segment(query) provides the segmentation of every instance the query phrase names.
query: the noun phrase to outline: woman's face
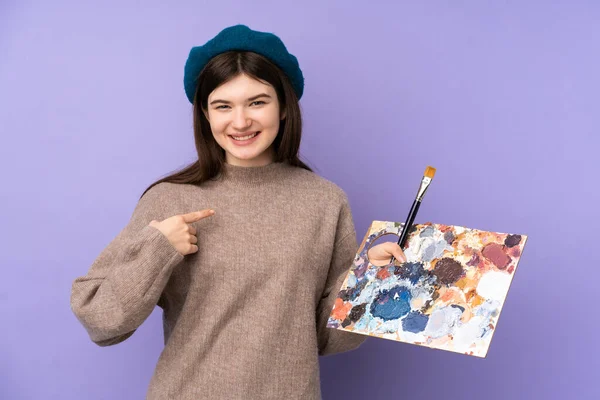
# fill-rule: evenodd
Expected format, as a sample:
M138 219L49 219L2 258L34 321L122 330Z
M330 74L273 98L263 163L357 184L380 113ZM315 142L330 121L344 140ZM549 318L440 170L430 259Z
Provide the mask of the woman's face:
M241 74L218 87L209 95L207 107L205 114L210 124L213 136L219 145L226 151L226 163L241 166L262 166L271 163L274 157L274 151L272 144L278 133L281 119L280 107L275 90L271 85L262 83L244 74Z

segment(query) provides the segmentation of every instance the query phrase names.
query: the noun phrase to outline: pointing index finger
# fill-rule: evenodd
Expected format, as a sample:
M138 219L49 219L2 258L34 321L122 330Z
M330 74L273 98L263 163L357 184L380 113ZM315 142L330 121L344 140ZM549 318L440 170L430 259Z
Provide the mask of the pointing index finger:
M198 211L185 214L182 215L184 219L185 222L188 223L195 222L213 215L215 213L214 210L210 209L206 209L204 210Z

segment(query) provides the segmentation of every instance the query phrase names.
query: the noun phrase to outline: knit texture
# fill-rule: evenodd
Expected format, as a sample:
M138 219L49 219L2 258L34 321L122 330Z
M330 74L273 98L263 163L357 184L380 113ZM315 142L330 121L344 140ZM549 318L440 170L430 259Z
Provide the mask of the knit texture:
M150 382L146 398L159 400L236 399L321 399L318 356L356 349L367 337L326 327L327 319L358 247L348 198L338 186L312 172L283 163L273 163L263 167L242 167L226 164L223 176L198 186L163 182L150 189L139 201L129 222L98 256L85 276L78 277L72 284L71 308L93 342L101 346L115 345L129 338L158 305L162 308L165 344ZM206 208L215 209L215 215L192 224L197 230L199 252L184 256L177 252L164 235L148 222Z

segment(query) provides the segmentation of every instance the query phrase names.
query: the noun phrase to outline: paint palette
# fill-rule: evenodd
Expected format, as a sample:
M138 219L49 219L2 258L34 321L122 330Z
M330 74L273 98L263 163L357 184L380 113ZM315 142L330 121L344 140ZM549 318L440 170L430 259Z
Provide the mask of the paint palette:
M525 235L496 233L462 227L428 223L415 225L407 240L405 251L407 262L375 266L368 261L367 252L376 240L386 234L401 235L404 223L373 221L358 250L351 268L343 283L326 326L356 333L480 357L486 356L503 305L527 238Z

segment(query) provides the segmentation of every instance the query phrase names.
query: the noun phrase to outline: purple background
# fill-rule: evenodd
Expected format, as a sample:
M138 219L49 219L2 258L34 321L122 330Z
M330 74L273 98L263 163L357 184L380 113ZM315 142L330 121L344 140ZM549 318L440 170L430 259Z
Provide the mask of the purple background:
M0 105L2 210L0 304L0 399L141 399L163 345L159 307L126 343L102 349L91 343L69 308L72 279L85 273L98 254L127 222L141 192L153 181L194 159L191 112L182 87L183 65L191 46L201 44L226 26L239 23L278 34L299 59L307 82L302 104L305 120L302 154L320 174L340 185L349 194L359 240L374 219L403 221L427 164L438 169L417 220L530 235L486 359L371 338L357 351L321 359L324 399L435 399L598 399L599 356L597 295L600 263L596 230L599 220L598 160L600 116L600 3L593 1L387 2L311 1L125 2L5 1L0 2Z

